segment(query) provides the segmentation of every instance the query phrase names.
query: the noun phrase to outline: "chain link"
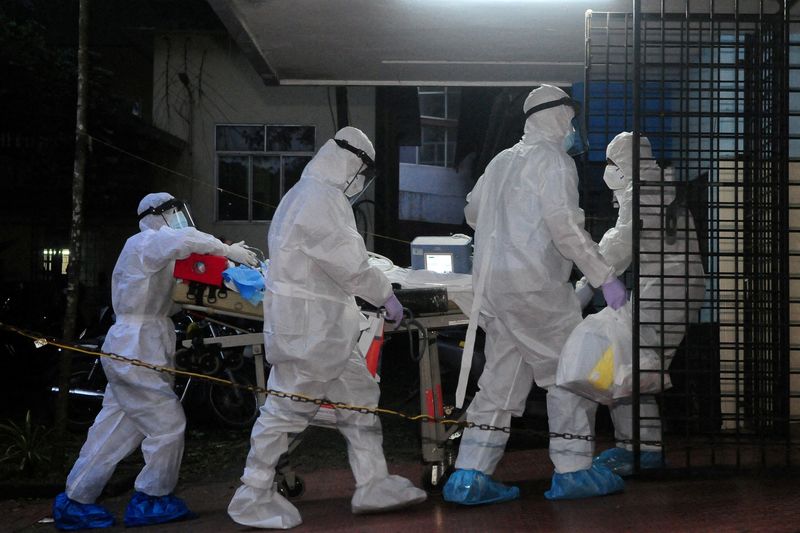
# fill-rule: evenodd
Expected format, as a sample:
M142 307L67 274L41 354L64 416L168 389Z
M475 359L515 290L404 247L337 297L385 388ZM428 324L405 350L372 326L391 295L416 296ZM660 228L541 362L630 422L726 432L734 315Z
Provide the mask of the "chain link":
M116 354L90 350L67 342L52 339L0 322L0 327L33 340L37 348L50 345L67 350L94 356L153 370L157 372L190 377L243 390L264 394L300 403L312 403L319 406L329 406L337 409L353 411L362 414L385 415L398 417L409 421L441 424L447 426L455 426L464 429L477 429L485 431L497 431L510 434L512 429L508 426L497 426L489 424L479 424L465 420L433 417L427 414L413 415L386 408L373 408L345 404L340 402L330 402L323 399L307 397L296 393L291 393L250 385L241 384L217 377L157 365L137 359ZM597 441L593 435L581 435L543 431L523 430L527 433L531 433L550 438L560 438L566 440L574 440ZM617 443L632 445L636 443L646 445L661 446L662 442L631 439L616 440Z

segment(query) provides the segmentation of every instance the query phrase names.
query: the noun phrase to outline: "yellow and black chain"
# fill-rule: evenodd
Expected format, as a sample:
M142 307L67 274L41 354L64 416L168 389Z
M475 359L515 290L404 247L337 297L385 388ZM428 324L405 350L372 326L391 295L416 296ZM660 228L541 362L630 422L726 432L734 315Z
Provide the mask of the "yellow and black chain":
M395 416L413 422L427 422L459 427L465 429L476 429L488 431L499 431L510 435L512 428L508 426L497 426L489 424L479 424L465 420L433 417L425 414L413 415L387 408L358 406L316 398L312 398L296 393L290 393L247 384L242 384L214 376L154 364L130 357L88 349L82 346L48 337L0 322L0 328L10 331L33 340L35 347L53 346L61 349L107 359L149 369L157 372L188 377L252 392L260 393L301 403L308 403L366 414ZM515 431L568 440L596 441L595 436L519 429ZM626 444L633 444L637 441L641 444L660 446L662 442L625 439L616 442Z

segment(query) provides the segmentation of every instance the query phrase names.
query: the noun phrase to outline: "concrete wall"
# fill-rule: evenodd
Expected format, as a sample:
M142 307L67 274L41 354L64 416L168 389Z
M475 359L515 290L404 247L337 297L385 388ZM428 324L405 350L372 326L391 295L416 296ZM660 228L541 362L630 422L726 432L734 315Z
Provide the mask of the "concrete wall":
M255 123L311 125L316 126L316 150L336 132L333 119L336 115L334 88L322 87L266 87L232 41L225 37L210 35L173 34L156 36L154 50L154 90L153 121L155 125L187 141L190 147L185 155L187 176L171 176L167 190L190 200L194 218L199 229L237 241L242 239L266 251L267 222L220 222L216 220L216 177L215 124ZM375 90L370 87L349 87L349 122L364 131L371 139L375 139Z

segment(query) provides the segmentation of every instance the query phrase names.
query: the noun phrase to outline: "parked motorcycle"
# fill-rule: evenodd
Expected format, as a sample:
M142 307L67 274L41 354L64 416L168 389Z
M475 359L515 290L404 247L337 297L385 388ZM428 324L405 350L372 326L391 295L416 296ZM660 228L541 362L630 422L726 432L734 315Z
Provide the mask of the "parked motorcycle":
M255 381L253 355L247 347L223 348L213 343L204 343L203 339L218 337L249 331L235 325L222 323L199 314L183 312L173 317L176 326L177 346L175 361L177 370L221 378L244 386L252 386ZM190 376L177 375L175 379L175 392L183 403L188 417L208 415L215 423L230 428L249 428L258 416L258 400L254 391L207 381ZM76 431L85 431L93 422L101 407L107 381L99 356L76 355L73 361L73 371L70 379L69 402L67 421L69 429ZM113 312L105 309L94 331L84 330L79 339L79 345L91 351L100 351L105 337L105 333L113 322ZM59 388L55 385L50 391L57 393ZM184 346L184 341L189 341L189 347Z

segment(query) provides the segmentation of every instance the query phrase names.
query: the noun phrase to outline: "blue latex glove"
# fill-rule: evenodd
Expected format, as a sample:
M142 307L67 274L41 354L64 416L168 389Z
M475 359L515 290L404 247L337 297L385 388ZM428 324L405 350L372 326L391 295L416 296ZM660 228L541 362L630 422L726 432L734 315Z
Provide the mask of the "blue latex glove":
M85 529L92 529L112 527L115 523L115 519L103 506L95 504L83 504L69 498L65 493L61 493L56 498L53 504L53 513L54 523L57 529L64 531L71 531Z
M624 491L625 484L621 477L604 467L593 464L589 469L564 474L554 473L552 478L550 490L544 493L545 498L549 500L575 499L606 495Z
M383 305L386 310L386 320L394 324L396 328L403 317L403 307L402 305L393 293L391 295Z
M126 509L124 521L126 527L151 525L192 518L196 517L188 508L183 500L170 494L158 497L135 491Z
M622 476L629 476L633 474L634 466L634 457L633 452L624 448L616 447L604 451L598 456L594 458L593 464L607 468L616 474ZM640 454L640 467L643 469L650 469L661 468L663 465L663 453L655 451L642 451Z
M491 477L479 471L458 469L451 474L443 489L443 497L445 501L466 505L473 505L497 503L518 499L520 494L518 487L508 486L493 480Z
M612 309L616 310L624 306L627 301L627 295L625 286L620 280L613 276L611 279L602 285L602 292L607 303Z

